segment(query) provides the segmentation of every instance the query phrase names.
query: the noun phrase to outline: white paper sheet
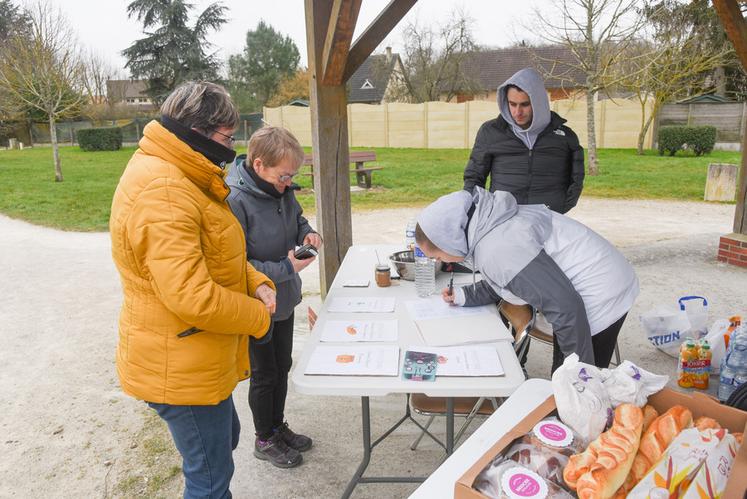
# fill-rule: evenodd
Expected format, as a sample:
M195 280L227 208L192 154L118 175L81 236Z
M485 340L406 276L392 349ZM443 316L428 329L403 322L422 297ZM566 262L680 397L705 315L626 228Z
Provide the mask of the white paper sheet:
M453 306L443 301L440 295L404 302L413 321L454 317L461 317L484 314L495 315L495 305L490 305L475 307L467 307Z
M360 375L383 376L397 376L399 372L399 346L366 346L352 344L348 346L328 345L317 345L311 355L305 371L305 375L340 375L349 376Z
M320 339L323 342L397 342L398 338L398 324L397 320L378 320L374 321L368 320L350 320L346 321L336 320L329 320L324 323Z
M416 328L419 332L424 343L430 346L451 346L494 342L504 340L512 340L512 336L505 326L496 317L491 315L482 314L469 317L462 317L415 321Z
M339 312L344 313L385 313L394 312L395 308L395 297L337 297L332 299L326 311L335 313Z
M486 376L501 376L505 374L495 347L488 345L473 345L472 346L440 347L412 346L407 350L436 354L438 358L438 364L436 376L465 376L469 377Z

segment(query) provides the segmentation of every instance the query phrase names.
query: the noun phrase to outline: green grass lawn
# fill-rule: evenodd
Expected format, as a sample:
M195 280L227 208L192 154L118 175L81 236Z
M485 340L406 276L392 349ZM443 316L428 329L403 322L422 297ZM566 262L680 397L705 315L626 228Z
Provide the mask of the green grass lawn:
M20 151L0 151L0 212L29 222L68 230L97 231L107 230L111 199L118 180L135 148L127 148L114 152L83 152L77 147L61 147L61 155L64 183L55 183L51 148L42 147ZM583 195L612 198L702 200L705 184L707 165L714 162L740 163L741 153L716 151L705 157L684 156L660 157L653 151L638 157L633 149L600 149L599 153L600 175L595 177L587 176ZM408 149L376 148L378 165L385 169L373 173L374 190L352 193L353 208L366 209L423 205L444 194L461 188L463 170L470 150L438 149ZM298 197L305 209L312 213L314 209L314 200L309 177L300 177L299 183L303 188Z

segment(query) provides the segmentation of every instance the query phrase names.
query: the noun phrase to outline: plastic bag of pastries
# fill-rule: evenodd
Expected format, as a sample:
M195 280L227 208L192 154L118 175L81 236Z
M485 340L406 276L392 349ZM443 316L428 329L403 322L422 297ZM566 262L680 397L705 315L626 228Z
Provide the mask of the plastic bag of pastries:
M514 460L508 460L493 463L483 470L475 481L474 488L491 499L572 499L572 495L551 481L543 479L540 475L526 467L518 465Z
M737 452L739 446L734 435L727 433L721 441L708 455L705 461L694 477L692 482L688 485L684 495L679 495L684 499L717 499L721 498L725 490Z
M580 452L585 448L585 444L571 428L561 422L554 417L544 419L536 424L530 432L515 441L504 454L506 459L514 461L530 469L543 478L550 481L563 488L567 488L562 476L565 467L570 456Z

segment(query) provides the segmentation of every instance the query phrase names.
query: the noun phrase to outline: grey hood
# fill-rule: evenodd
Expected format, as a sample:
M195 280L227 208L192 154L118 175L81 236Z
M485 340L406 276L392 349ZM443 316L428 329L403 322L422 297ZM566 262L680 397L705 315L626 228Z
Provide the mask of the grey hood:
M418 218L418 224L431 242L447 254L473 259L475 270L480 271L495 288L502 288L540 253L552 230L552 216L550 210L542 205L517 205L514 196L504 190L490 193L476 186L472 194L462 191L445 195L424 209ZM474 203L475 210L470 220L468 214Z
M497 99L501 115L512 128L515 134L528 148L532 149L537 137L547 126L550 122L551 118L549 101L543 80L537 71L531 68L524 68L516 73L497 88ZM515 123L511 115L507 99L507 85L515 85L528 94L532 107L533 118L529 127L525 130Z

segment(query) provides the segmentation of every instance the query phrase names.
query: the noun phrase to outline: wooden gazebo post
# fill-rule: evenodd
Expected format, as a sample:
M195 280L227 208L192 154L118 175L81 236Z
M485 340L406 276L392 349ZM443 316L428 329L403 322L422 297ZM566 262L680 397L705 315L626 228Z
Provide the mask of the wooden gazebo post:
M747 128L742 139L742 158L738 184L737 201L732 234L721 236L718 253L718 260L743 267L747 267ZM747 23L741 11L739 3L735 0L713 0L714 7L718 14L728 36L734 47L743 67L747 70Z
M362 0L305 0L305 8L310 86L310 99L317 226L325 242L320 252L320 288L324 298L352 241L352 232L349 171L349 146L347 130L347 104L346 81L384 39L414 4L417 0L392 0L351 47L352 38Z

